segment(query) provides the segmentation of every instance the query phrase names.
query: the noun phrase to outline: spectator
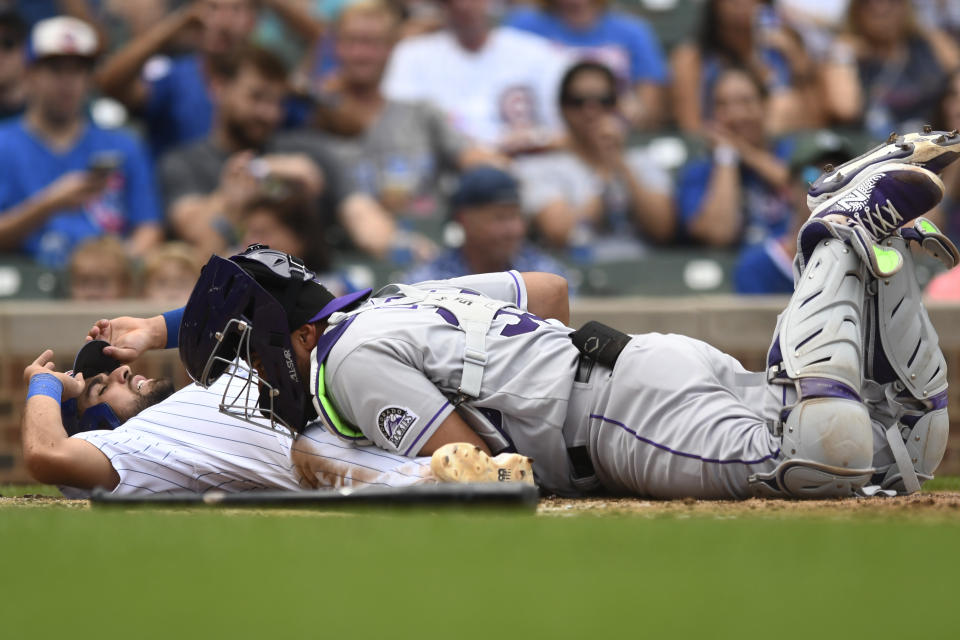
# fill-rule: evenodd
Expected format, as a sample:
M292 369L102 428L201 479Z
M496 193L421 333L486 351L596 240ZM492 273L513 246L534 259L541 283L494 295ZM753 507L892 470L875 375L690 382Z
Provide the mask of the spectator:
M646 22L639 18L609 9L606 0L546 0L544 9L527 6L516 9L506 17L504 24L542 36L571 50L576 58L592 60L605 64L616 74L620 91L620 110L633 126L648 129L654 128L660 123L664 96L663 88L667 81L666 63L657 38Z
M941 175L945 188L945 194L939 205L927 216L945 232L955 244L960 243L960 163L954 163L946 168ZM946 82L933 117L931 121L935 129L945 131L955 131L960 129L960 70L952 73Z
M246 204L242 212L242 218L245 231L239 247L245 247L251 244L264 244L274 249L299 257L307 267L317 273L329 272L332 263L330 249L325 240L323 227L315 209L314 202L303 189L298 189L295 184L278 183L272 190L261 192Z
M786 233L791 223L793 207L787 192L791 181L786 160L792 152L791 140L783 140L774 145L766 136L763 123L766 117L765 86L752 74L742 67L723 70L714 84L712 98L713 121L704 129L712 151L712 157L693 160L680 170L677 180L677 208L686 236L700 243L715 246L751 245Z
M213 109L210 92L210 83L217 60L231 58L247 44L257 23L257 2L253 0L197 0L173 12L139 37L132 40L108 59L98 73L98 82L103 92L119 100L132 110L144 114L152 150L156 156L175 146L202 138L209 133L212 125ZM311 41L320 35L321 27L295 0L260 0L261 5L274 10L290 27ZM193 26L200 26L200 52L172 59L157 55L185 30Z
M782 16L785 25L796 32L800 37L809 55L818 62L824 60L836 35L841 29L844 23L849 0L775 0L776 13Z
M425 102L409 102L386 99L379 89L383 73L396 39L399 24L396 10L381 0L363 0L344 9L336 24L336 51L340 66L324 83L322 89L323 100L317 108L317 126L330 135L330 148L348 174L352 189L370 194L392 213L424 217L435 214L438 208L438 182L444 170L454 170L476 161L483 153L470 148L465 139L451 128L439 110Z
M0 4L0 120L20 115L24 112L26 105L26 90L25 75L26 71L25 46L27 27L13 7Z
M543 38L508 27L491 27L490 0L448 0L445 4L447 28L439 32L410 38L398 44L388 67L383 87L386 97L396 100L429 100L441 109L456 129L479 144L511 154L541 149L555 144L559 126L554 100L558 80L566 60Z
M515 269L519 271L542 271L564 275L563 266L526 242L526 222L521 209L518 183L511 175L498 168L483 165L467 170L462 176L458 187L451 199L450 208L452 219L463 228L463 241L461 246L449 249L431 262L417 267L406 276L405 282L416 282Z
M663 242L673 238L675 222L668 175L660 169L641 151L624 149L624 127L616 111L617 103L616 80L608 68L596 62L581 62L570 68L563 78L559 96L568 143L565 150L518 159L514 166L523 185L524 207L533 217L537 230L546 242L556 248L590 249L590 256L576 255L576 259L607 260L638 257L646 241Z
M70 298L79 301L102 301L122 299L129 296L131 280L131 265L122 244L112 235L89 240L79 246L71 255L69 264Z
M794 289L793 260L796 252L799 229L811 214L806 202L809 184L816 180L828 164L838 166L852 158L856 154L847 140L828 130L821 130L810 136L802 144L798 144L791 160L792 199L794 203L793 220L789 230L780 236L767 238L764 242L746 247L741 254L734 271L734 289L737 294L791 294Z
M357 194L344 197L336 164L316 135L306 132L277 133L283 114L283 100L286 93L286 70L282 62L266 50L250 46L220 65L212 85L216 106L213 130L209 136L168 154L161 163L161 174L171 225L179 236L206 254L226 250L238 241L240 212L247 200L256 194L259 182L268 177L296 181L319 199L319 212L325 224L333 224L338 213L358 246L374 253L387 251L394 231L392 218L369 197Z
M937 29L943 31L955 40L960 40L960 4L953 0L913 0L914 7L919 23L928 29Z
M246 205L243 214L245 232L240 247L246 247L252 244L262 244L301 258L307 267L314 271L327 288L337 296L360 290L342 271L332 269L332 253L329 245L325 240L325 231L319 220L312 201L294 184L280 183L268 191L263 191Z
M960 302L960 267L956 267L935 277L929 284L925 293L929 300L948 302Z
M152 301L165 302L172 306L185 305L200 274L201 264L194 250L187 243L177 242L168 242L154 248L144 257L141 298Z
M940 31L918 28L909 0L851 0L848 15L848 31L836 41L823 68L824 99L828 115L834 122L863 127L877 139L885 138L891 131L909 131L918 129L929 117L946 82L948 73L957 68L960 58L957 45Z
M141 145L126 133L101 129L87 120L85 110L97 42L95 32L86 24L71 17L57 17L36 24L30 38L30 62L27 74L28 104L25 115L0 127L0 245L0 250L21 250L46 266L63 267L74 247L85 239L107 233L124 234L128 253L137 257L161 240L162 235L151 166Z
M799 40L783 30L776 14L759 0L707 0L698 41L679 45L670 57L674 75L673 98L674 115L681 129L691 132L700 132L705 123L714 118L712 97L715 93L715 86L726 68L737 67L748 69L761 81L770 103L763 126L774 134L797 128L807 115L801 108L801 100L793 85L802 85L810 73L810 65Z

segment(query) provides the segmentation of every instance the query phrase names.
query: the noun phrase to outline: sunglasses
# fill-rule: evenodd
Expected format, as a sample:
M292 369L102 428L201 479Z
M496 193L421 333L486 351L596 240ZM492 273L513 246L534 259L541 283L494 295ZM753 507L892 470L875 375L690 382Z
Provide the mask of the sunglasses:
M609 109L615 107L617 102L617 96L614 94L608 94L604 95L569 95L564 97L561 102L564 107L582 108L590 104L597 105Z

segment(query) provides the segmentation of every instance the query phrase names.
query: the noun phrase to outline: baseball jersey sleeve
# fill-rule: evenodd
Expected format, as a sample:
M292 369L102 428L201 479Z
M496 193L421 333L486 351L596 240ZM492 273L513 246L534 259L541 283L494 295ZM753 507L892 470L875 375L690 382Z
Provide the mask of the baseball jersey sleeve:
M385 339L381 338L362 343L339 359L335 368L327 368L325 378L328 392L342 418L354 425L373 443L390 452L414 457L454 409L452 404L429 378L422 372L423 360L422 347L399 339Z
M427 281L418 283L416 287L428 289L434 284L471 290L493 299L510 302L522 309L527 310L528 297L526 286L521 274L516 270L502 272L478 274L459 277L441 281Z
M165 442L144 433L127 433L123 431L97 430L79 433L71 437L87 441L99 449L108 459L121 480L111 493L115 495L153 494L183 491L196 491L195 470L191 464L182 460L175 449Z

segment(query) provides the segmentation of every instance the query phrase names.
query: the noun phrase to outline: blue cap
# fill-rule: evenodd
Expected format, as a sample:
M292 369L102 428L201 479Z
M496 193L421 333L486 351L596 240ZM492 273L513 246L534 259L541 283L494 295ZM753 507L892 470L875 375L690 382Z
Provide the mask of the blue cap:
M516 179L508 173L498 168L491 166L478 166L465 171L461 176L458 186L451 199L452 210L455 211L463 207L480 206L501 203L519 203L520 199L519 190L519 185Z

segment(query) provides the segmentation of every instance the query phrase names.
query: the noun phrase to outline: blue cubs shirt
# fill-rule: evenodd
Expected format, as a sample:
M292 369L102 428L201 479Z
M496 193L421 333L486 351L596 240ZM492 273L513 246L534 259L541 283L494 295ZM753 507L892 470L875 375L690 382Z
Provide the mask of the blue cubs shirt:
M739 294L765 295L770 294L791 294L794 290L792 267L792 256L787 255L776 239L771 238L763 243L746 247L741 253L733 274L734 291Z
M536 34L574 50L577 58L593 60L605 64L621 79L626 79L633 83L644 81L660 84L666 83L668 74L664 56L657 39L647 23L641 19L614 11L605 11L590 28L583 30L573 29L549 12L528 8L520 8L510 13L504 21L505 25Z
M91 158L102 152L117 153L121 159L119 168L110 176L106 190L95 200L78 209L59 212L26 237L21 250L45 266L60 267L65 265L73 249L84 240L107 233L126 235L142 223L161 223L161 218L151 163L141 145L132 137L124 132L101 129L89 122L73 148L62 152L51 149L26 128L23 118L0 125L0 213L18 205L44 189L66 173L87 169Z
M173 59L161 57L151 60L144 69L144 77L149 86L149 94L145 113L150 145L155 157L176 146L202 138L209 132L212 123L213 105L210 99L202 69L200 55L189 55Z
M793 213L793 206L790 198L767 183L759 174L741 164L740 170L744 227L741 237L743 245L761 244L768 238L781 236L789 230ZM714 164L712 158L700 158L690 162L681 169L677 177L676 200L678 216L685 231L695 220L707 191ZM775 156L785 162L789 159L793 151L794 141L788 138L777 142L772 151Z

